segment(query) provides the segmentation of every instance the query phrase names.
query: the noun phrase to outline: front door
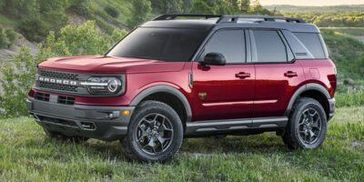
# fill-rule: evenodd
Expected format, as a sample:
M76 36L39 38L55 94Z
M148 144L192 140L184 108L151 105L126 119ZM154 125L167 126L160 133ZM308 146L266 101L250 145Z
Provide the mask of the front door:
M246 64L246 46L245 31L242 29L221 29L214 33L205 46L199 60L202 61L206 54L211 53L220 53L226 58L226 65L221 66L213 65L209 65L203 66L197 62L194 62L192 67L193 75L193 80L192 93L194 97L192 107L194 115L194 120L232 119L237 118L247 118L251 117L253 102L255 74L254 65L250 64L251 65Z

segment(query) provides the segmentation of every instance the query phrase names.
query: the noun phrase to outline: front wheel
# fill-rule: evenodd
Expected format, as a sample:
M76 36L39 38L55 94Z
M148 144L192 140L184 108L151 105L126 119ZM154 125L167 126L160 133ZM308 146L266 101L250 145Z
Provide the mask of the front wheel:
M327 130L327 118L324 110L320 103L316 100L311 98L300 98L296 103L290 116L288 125L285 132L283 136L283 140L286 145L291 149L296 149L300 148L307 149L314 149L320 146L323 142L325 138Z
M164 103L156 101L145 101L137 108L130 122L127 135L123 140L124 152L129 158L148 162L163 162L173 157L178 151L182 143L183 137L183 128L182 123L177 113L168 105Z

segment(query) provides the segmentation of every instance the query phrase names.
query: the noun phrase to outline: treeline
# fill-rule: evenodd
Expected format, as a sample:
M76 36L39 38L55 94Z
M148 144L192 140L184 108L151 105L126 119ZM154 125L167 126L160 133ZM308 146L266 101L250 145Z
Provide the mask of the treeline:
M364 13L347 12L345 13L284 13L285 16L300 17L304 19L308 22L313 23L318 26L321 27L364 27Z
M273 5L263 6L269 10L273 11L275 10L284 13L296 12L305 13L336 13L341 12L339 13L352 12L356 12L358 13L363 12L364 6L364 1L363 4L359 5L346 5L326 6L302 6L282 5Z
M258 14L269 15L272 13L261 6L258 0L252 0L254 1L246 0L132 0L132 13L130 18L129 25L133 26L137 25L141 23L150 17L150 15L154 15L168 13L181 13L216 14Z
M61 29L67 22L67 16L65 15L65 11L73 2L73 0L59 0L55 1L43 0L0 0L0 12L4 15L11 18L20 21L16 22L18 31L21 33L29 40L38 42L43 40L47 35L49 31L53 31Z
M271 14L271 12L261 6L258 0L166 0L119 0L117 1L111 0L21 0L0 0L0 14L9 18L16 22L16 29L30 41L42 42L50 31L54 31L57 35L61 28L68 24L69 13L73 13L92 21L93 19L100 28L108 34L112 34L115 28L122 29L130 29L159 14L170 13L194 13L217 14Z

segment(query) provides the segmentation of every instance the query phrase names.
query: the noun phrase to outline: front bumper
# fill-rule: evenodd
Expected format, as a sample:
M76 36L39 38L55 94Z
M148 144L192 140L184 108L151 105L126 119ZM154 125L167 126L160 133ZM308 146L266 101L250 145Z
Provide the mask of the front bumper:
M134 107L118 107L100 106L72 105L61 104L48 101L41 101L29 97L27 100L27 106L29 111L36 119L37 123L47 130L61 133L68 136L83 136L91 138L95 138L107 141L110 141L119 139L127 134L127 129ZM122 111L129 111L129 115L123 115Z
M329 115L328 120L332 119L333 115L334 117L335 109L335 98L330 98L329 100L328 98L329 108Z

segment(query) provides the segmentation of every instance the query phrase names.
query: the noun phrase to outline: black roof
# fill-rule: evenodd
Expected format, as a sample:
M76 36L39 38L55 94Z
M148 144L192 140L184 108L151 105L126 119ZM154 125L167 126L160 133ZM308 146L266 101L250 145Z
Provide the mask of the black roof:
M294 32L319 32L319 29L315 25L307 23L303 20L298 18L291 18L276 16L247 15L211 15L189 14L168 14L166 15L162 15L157 17L153 20L145 23L141 27L168 27L172 28L175 27L182 28L199 29L208 30L213 27L219 28L228 27L267 28L285 29Z

